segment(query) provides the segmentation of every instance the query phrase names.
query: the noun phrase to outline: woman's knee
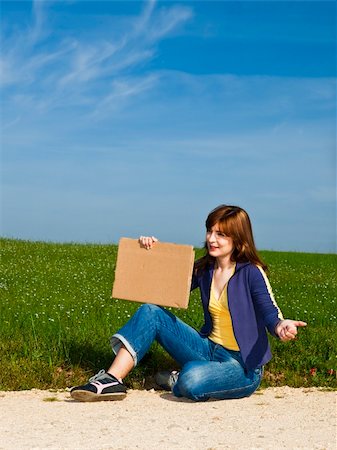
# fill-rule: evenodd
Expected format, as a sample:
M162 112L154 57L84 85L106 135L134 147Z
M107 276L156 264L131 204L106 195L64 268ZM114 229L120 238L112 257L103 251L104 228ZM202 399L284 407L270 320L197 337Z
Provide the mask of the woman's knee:
M206 401L210 397L203 392L203 387L205 383L204 370L205 368L203 362L190 362L185 364L182 370L179 375L177 383L179 392L182 396L190 399L196 401Z
M164 314L164 311L162 307L152 304L143 304L138 310L136 313L139 321L140 319L143 323L147 323L149 326L157 328L161 322L162 315Z
M206 401L211 398L216 399L236 399L250 396L259 386L260 377L257 376L252 379L240 379L240 376L235 377L233 372L226 374L225 368L221 366L221 377L217 376L214 365L219 363L204 361L196 361L185 364L179 376L176 390L181 395L195 401Z
M152 315L156 315L161 309L162 308L158 306L153 304L144 304L138 309L139 313L147 315L147 316Z

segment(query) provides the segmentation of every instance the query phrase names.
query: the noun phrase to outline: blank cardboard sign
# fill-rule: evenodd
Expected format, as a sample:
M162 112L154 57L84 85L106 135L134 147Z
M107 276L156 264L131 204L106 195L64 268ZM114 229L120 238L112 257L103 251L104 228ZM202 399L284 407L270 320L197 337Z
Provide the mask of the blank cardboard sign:
M187 308L189 299L191 281L194 259L193 246L156 242L150 251L141 246L138 240L126 238L121 238L119 244L112 297L134 301L181 308Z

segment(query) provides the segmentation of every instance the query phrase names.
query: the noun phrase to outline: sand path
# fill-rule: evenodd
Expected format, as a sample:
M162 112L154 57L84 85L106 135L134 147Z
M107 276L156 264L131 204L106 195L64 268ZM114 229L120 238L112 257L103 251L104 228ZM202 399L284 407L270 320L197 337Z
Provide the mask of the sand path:
M111 449L115 450L148 449L208 450L239 449L308 449L333 450L337 449L336 432L336 392L327 392L316 389L295 389L283 387L263 390L259 391L249 398L238 400L197 403L175 398L169 393L150 391L130 391L126 399L114 402L80 403L73 401L67 392L53 392L36 390L16 392L0 392L0 449L58 449L85 449L96 450Z

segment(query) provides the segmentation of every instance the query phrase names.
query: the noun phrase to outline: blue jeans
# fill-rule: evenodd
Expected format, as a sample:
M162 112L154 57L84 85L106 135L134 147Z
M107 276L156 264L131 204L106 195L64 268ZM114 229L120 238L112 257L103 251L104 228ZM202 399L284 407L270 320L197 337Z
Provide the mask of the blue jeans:
M122 343L133 357L135 366L143 357L156 339L161 345L182 367L177 381L173 388L173 394L178 397L185 397L197 401L205 401L209 399L230 399L246 397L252 394L258 387L261 381L263 368L247 371L244 367L243 362L239 351L231 351L218 344L213 343L210 339L201 337L197 331L163 308L150 304L143 304L133 316L111 339L112 348L116 355Z

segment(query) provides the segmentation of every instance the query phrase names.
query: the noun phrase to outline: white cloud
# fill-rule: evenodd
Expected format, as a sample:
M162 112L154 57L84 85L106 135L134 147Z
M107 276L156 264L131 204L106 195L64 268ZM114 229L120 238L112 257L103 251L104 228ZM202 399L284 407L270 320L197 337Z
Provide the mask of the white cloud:
M178 27L186 23L193 16L189 7L178 7L173 5L163 9L161 5L157 7L155 1L145 2L143 12L137 17L129 17L124 20L124 27L117 36L114 30L107 27L104 38L97 37L90 41L83 37L64 34L51 28L53 23L58 23L53 15L53 22L48 19L53 13L46 8L51 3L36 0L33 4L33 22L20 30L12 28L12 32L3 36L4 43L1 61L1 82L3 86L11 86L20 92L24 91L27 86L36 98L37 103L50 108L72 102L83 102L83 98L92 99L91 91L95 90L95 101L110 95L111 80L123 79L127 70L134 69L153 59L157 43L168 36ZM137 89L130 91L130 95L136 95ZM57 39L53 38L53 31L57 31ZM97 82L103 81L97 92ZM144 85L148 85L146 75Z
M153 88L159 81L159 77L154 74L151 74L140 77L120 78L112 81L111 84L110 90L103 99L97 102L93 110L89 115L96 118L106 117L115 112L119 112L127 103L129 99L134 97Z
M29 33L26 35L27 43L31 46L35 45L40 41L48 36L49 32L46 26L48 10L53 2L52 0L47 2L39 0L33 0L32 3L33 19L32 26L28 28Z
M169 7L161 8L156 18L150 25L146 35L147 40L156 41L164 37L169 34L182 24L189 20L193 18L193 13L191 9L187 7L179 6L173 6Z
M254 211L266 221L267 226L281 234L284 221L289 221L289 235L283 248L302 237L299 225L292 233L291 226L305 219L307 235L312 235L317 224L311 221L313 208L318 208L323 219L327 222L333 209L335 181L335 79L311 79L223 75L196 75L174 71L152 71L146 65L156 56L157 44L177 32L194 17L192 9L182 6L164 6L148 1L139 16L125 17L115 27L106 27L100 35L93 32L82 36L52 29L46 2L36 2L34 23L6 36L2 60L4 91L3 100L4 133L3 184L5 188L8 230L15 230L16 236L28 236L62 239L62 233L71 230L70 239L80 239L76 217L80 218L83 239L96 240L97 220L107 236L114 230L114 239L122 232L125 221L131 224L133 212L137 211L137 226L149 219L159 230L169 223L165 233L168 240L173 232L187 242L199 242L190 234L191 210L195 209L193 220L203 221L205 212L218 202L231 201ZM182 227L177 228L169 210L181 218ZM268 249L271 245L262 232L262 246ZM25 223L19 220L23 210L28 211ZM141 199L145 197L149 203L145 210ZM69 214L72 221L66 224L63 218ZM125 204L131 205L127 215L123 209ZM289 219L289 204L294 217Z

